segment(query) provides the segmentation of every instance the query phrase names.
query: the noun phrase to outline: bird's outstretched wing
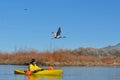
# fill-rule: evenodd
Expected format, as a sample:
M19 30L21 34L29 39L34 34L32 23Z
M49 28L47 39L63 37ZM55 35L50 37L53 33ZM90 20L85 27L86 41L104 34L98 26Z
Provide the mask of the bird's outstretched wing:
M61 28L59 26L56 36L60 36L61 32Z

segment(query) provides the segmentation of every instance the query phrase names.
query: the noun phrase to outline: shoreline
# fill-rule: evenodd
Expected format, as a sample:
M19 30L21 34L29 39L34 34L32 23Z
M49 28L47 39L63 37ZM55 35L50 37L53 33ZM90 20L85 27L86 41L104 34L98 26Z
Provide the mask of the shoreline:
M38 66L44 66L48 67L46 66L50 67L48 66L59 67L111 67L120 68L120 64L108 64L96 65L98 64L90 65L60 65L62 64L58 65L51 65L47 64L45 65L38 64ZM28 66L28 64L0 64L1 65L13 65L24 66Z

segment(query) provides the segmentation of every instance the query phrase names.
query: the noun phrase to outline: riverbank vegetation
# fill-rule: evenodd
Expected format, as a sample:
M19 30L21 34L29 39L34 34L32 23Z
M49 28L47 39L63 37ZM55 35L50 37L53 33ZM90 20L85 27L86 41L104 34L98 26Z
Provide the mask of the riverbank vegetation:
M39 64L45 66L51 66L49 65L56 66L120 66L120 50L106 50L90 48L80 48L78 49L70 51L72 50L60 50L52 52L39 52L34 50L26 51L19 51L12 53L6 53L0 52L0 64L4 64L21 65L25 65L29 64L29 63L33 57L34 58L37 60L37 64Z

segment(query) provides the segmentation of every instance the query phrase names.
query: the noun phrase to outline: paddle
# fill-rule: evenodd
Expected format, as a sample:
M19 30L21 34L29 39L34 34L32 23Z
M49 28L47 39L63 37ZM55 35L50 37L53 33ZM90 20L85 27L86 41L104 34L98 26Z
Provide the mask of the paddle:
M31 75L29 74L40 72L38 71L43 71L45 69L41 69L41 70L29 71L24 71L26 75Z
M42 70L35 70L31 73L34 73L45 70L45 69L40 69ZM48 69L46 69L46 70L47 70Z
M25 71L25 74L28 75L33 74L31 73L36 73L40 71L49 70L47 69L40 69L42 70L37 70L30 72L32 71Z
M49 70L53 70L53 67L48 67L48 69L45 69L35 70L31 72L32 71L25 71L25 74L28 75L33 74L31 73L36 73L40 71Z

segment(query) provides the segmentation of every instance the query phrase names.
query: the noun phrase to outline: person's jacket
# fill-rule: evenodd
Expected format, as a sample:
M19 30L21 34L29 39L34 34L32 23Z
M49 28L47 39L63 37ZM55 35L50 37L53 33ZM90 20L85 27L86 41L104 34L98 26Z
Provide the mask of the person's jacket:
M30 64L29 67L29 71L34 72L32 71L40 70L42 69L35 64L33 65L34 64Z

